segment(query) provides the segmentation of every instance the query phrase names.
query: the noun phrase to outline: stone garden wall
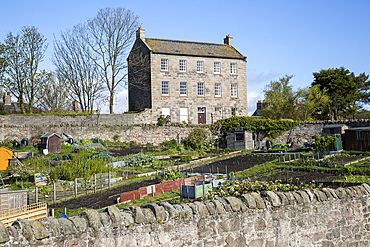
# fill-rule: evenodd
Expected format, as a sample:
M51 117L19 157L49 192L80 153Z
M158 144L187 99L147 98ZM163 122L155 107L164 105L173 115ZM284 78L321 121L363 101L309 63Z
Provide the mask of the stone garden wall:
M172 205L168 203L150 204L143 207L132 207L127 210L119 211L115 206L110 206L103 213L92 210L84 211L81 216L56 219L51 217L38 221L18 220L6 229L0 222L0 246L118 246L224 246L275 247L298 246L370 246L370 186L364 184L356 187L332 189L326 188L318 190L308 189L296 192L284 193L272 192L244 194L240 198L230 197L211 201Z

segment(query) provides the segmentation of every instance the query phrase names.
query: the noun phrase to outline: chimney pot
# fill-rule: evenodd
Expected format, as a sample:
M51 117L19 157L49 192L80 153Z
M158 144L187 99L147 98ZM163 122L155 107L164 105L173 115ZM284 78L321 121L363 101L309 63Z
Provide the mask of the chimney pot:
M229 34L225 36L227 37L225 38L224 39L224 44L232 46L233 44L233 38L229 36L231 35Z

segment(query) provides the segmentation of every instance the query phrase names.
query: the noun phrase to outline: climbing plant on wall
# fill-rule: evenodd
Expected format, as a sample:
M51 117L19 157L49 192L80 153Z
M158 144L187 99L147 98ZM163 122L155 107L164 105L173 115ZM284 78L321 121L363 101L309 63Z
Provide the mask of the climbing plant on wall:
M225 135L227 131L232 129L239 128L243 128L243 129L257 133L258 132L262 132L271 138L275 138L287 131L294 128L298 125L298 121L286 120L280 120L260 119L256 119L251 117L239 116L219 120L211 126L211 130L214 129L219 129L221 133Z

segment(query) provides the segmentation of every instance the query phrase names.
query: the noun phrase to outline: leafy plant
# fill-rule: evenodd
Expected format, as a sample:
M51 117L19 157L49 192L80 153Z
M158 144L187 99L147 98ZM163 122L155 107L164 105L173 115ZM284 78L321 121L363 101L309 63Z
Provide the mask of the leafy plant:
M173 169L169 171L168 171L162 176L161 176L158 178L162 181L171 180L175 180L183 177L177 169Z
M140 166L152 164L154 162L158 159L150 154L146 155L142 153L137 153L139 154L135 154L127 155L124 159L124 161L132 166Z
M208 142L210 134L210 133L209 129L201 127L195 127L190 133L188 136L187 140L187 144L192 148L194 149L198 149L204 147L206 147L209 142Z

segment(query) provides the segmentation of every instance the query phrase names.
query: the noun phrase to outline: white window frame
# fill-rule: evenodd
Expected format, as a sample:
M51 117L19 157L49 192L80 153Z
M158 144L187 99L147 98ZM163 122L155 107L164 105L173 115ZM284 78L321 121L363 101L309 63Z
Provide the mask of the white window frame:
M168 71L168 59L164 58L161 58L161 71Z
M237 63L230 63L230 73L236 75L237 73Z
M236 83L231 83L231 97L238 97L238 84Z
M222 88L221 83L215 83L215 97L221 97L222 95L222 90L221 92Z
M197 61L197 66L196 70L197 68L197 73L203 73L204 71L204 61Z
M218 61L214 62L214 74L220 74L221 72L221 62L216 62Z
M162 95L169 95L169 81L162 81Z
M180 82L180 96L187 96L187 82Z
M182 72L186 72L187 68L187 65L186 60L179 60L179 71Z
M197 85L197 90L198 94L196 95L201 96L205 96L204 88L204 84L203 82L199 82Z
M184 120L185 123L188 123L188 108L180 108L180 122L181 124Z

